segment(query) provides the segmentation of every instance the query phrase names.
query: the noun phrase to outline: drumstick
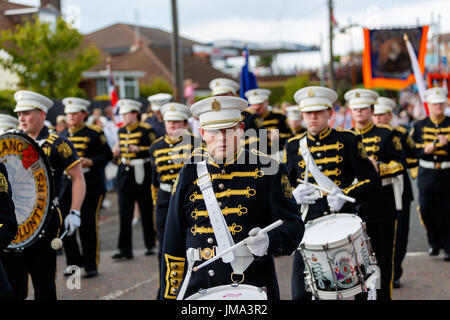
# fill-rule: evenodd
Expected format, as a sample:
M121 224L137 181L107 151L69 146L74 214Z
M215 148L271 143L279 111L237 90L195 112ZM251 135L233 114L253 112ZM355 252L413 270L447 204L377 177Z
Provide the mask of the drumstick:
M255 236L250 236L241 241L216 255L198 266L193 268L194 273L195 272L207 265L217 260L228 253L242 246L247 244L247 241L251 238L261 234L264 234L280 226L283 222L282 220L277 220L277 221L260 230L259 231Z
M347 201L354 203L356 202L356 199L353 198L345 195L345 194L340 193L336 193L336 197L337 196L341 198L346 200ZM331 193L330 190L326 189L314 184L309 183L307 184L315 188L324 192ZM299 182L304 184L306 184L303 182Z
M62 240L69 230L67 229L66 229L63 234L59 238L55 238L51 241L51 245L52 249L57 250L61 249L63 245Z

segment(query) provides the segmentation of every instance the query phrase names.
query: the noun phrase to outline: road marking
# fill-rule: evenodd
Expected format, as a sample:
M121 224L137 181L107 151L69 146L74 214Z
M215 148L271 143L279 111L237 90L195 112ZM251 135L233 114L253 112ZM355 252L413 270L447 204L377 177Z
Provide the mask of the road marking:
M405 254L407 255L405 256L412 257L424 256L428 255L428 252L409 252Z
M113 300L132 291L133 291L142 286L155 280L158 276L157 274L156 274L151 277L143 281L139 282L128 288L124 289L119 289L111 293L106 295L99 298L99 300Z

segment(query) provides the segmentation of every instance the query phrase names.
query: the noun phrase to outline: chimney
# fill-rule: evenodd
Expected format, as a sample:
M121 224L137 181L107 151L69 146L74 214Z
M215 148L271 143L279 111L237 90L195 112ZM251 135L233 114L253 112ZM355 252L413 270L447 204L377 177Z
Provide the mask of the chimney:
M50 8L50 6L57 10L58 10L59 13L61 13L61 0L42 0L40 1L41 5L39 5L43 8Z

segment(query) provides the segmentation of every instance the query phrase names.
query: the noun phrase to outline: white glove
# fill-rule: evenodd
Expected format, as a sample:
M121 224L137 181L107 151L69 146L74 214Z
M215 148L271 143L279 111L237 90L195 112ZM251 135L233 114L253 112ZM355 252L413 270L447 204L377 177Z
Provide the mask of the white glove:
M64 221L65 228L69 230L67 234L69 236L71 236L80 225L81 224L80 215L80 211L72 209L71 209L69 214L66 217Z
M327 201L330 208L332 212L338 212L346 202L346 200L338 196L337 197L337 192L331 192L327 197Z
M250 230L249 235L250 237L247 242L247 246L251 253L256 256L263 256L267 254L267 252L269 245L269 238L267 233L257 235L261 228L257 227Z
M319 197L318 193L316 193L314 187L308 184L299 184L292 192L297 204L314 204L315 202Z

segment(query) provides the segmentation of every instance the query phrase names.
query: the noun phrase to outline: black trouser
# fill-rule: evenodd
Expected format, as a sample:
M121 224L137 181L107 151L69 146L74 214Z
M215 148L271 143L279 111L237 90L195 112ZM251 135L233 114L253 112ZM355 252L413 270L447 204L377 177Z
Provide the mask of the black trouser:
M100 247L99 238L98 217L103 199L104 195L89 189L88 188L81 210L81 223L79 229L79 233L81 244L82 252L81 254L77 239L77 230L73 235L69 236L66 235L63 239L64 246L64 250L66 257L66 265L76 265L80 267L84 267L85 271L97 271L99 262L99 255ZM64 208L63 212L68 213L70 209L71 197L71 190L67 191L61 200L62 207Z
M292 299L295 300L311 300L312 294L306 291L305 277L304 273L305 269L305 264L301 252L298 250L296 250L294 256L292 271L291 279L291 283Z
M403 209L399 213L397 221L397 226L395 243L394 266L394 280L398 280L401 278L403 271L401 266L404 259L406 255L407 249L409 231L410 217L410 213L411 201L403 199Z
M120 218L120 229L119 234L118 247L121 252L132 252L132 222L135 202L138 203L140 211L143 230L145 248L149 249L153 248L155 244L155 234L153 222L153 208L150 184L144 184L132 189L123 188L118 191L119 214Z
M396 220L391 221L375 222L366 222L367 230L367 234L370 239L371 246L377 260L377 264L380 269L380 289L377 289L377 300L392 300L392 294L393 270L394 241L396 225ZM367 293L362 293L355 296L359 300L367 300Z
M50 243L52 239L44 237L32 246L25 249L21 252L5 252L1 253L1 259L10 284L12 288L12 292L0 298L10 300L25 300L28 295L28 276L30 274L34 290L34 296L35 300L57 300L55 277L56 277L56 251L51 248Z
M158 240L159 244L158 253L158 263L159 269L158 273L160 276L161 270L161 263L163 243L164 233L169 204L171 193L163 190L159 189L157 194L156 211L156 233ZM157 298L159 301L159 297L160 291L158 287Z
M445 252L450 254L450 169L440 170L426 169L419 167L418 183L420 213L426 228L428 241L430 246L435 249L444 248Z

